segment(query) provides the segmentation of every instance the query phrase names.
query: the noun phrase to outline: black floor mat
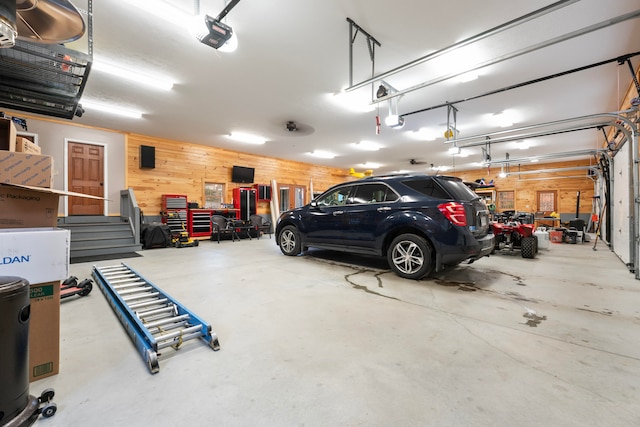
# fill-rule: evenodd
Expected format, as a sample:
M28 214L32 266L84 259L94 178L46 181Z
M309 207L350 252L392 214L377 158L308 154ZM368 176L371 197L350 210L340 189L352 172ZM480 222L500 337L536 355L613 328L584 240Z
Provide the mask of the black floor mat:
M91 256L72 258L70 260L70 264L74 264L81 263L107 260L123 259L127 258L139 257L144 256L135 252L130 252L126 253L110 254L103 255Z

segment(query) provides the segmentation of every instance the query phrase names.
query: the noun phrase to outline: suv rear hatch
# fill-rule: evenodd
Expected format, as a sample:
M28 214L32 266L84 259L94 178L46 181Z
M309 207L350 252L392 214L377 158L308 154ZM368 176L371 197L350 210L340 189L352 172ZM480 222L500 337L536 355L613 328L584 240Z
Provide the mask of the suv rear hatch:
M419 192L428 196L456 202L462 204L465 210L466 224L467 228L477 239L486 236L489 232L489 212L483 200L474 192L459 178L446 176L435 176L428 179L413 180L409 180L402 182L406 185Z
M451 194L453 198L461 203L465 206L467 225L468 229L474 236L479 237L485 236L489 231L489 212L484 201L461 180L453 177L443 177L438 177L437 182L445 188L447 192Z

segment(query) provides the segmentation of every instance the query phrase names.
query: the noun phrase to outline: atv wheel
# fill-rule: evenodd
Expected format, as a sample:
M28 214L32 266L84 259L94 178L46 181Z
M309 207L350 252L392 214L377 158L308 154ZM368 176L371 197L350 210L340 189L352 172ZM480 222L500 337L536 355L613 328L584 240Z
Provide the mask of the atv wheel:
M521 240L521 252L522 258L534 259L535 255L535 239L532 237L526 237Z
M537 254L539 250L539 247L538 236L536 235L533 236L534 242L534 253Z

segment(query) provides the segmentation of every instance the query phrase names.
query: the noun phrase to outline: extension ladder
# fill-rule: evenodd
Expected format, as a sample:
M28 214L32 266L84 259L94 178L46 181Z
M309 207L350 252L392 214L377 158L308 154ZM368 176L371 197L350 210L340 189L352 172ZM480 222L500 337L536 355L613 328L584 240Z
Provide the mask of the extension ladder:
M94 266L92 272L93 277L144 359L152 373L159 373L158 351L167 347L172 347L177 351L184 341L202 337L214 351L220 350L219 342L215 334L210 331L212 327L124 263L118 265L98 267Z

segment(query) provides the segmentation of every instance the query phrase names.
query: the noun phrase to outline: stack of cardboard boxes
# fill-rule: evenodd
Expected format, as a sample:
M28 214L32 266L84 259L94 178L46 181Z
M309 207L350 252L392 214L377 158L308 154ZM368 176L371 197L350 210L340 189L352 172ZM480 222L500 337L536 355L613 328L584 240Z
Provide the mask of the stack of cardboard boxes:
M50 189L52 182L53 160L50 156L40 155L40 148L27 139L16 137L16 127L10 119L0 119L0 276L16 276L28 280L30 284L29 353L30 382L59 372L60 320L60 283L68 277L69 269L70 231L56 228L59 197L66 193Z

